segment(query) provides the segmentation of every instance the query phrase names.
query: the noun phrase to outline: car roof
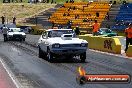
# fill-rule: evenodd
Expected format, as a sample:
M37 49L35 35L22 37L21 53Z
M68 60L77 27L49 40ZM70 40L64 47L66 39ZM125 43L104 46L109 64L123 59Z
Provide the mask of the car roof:
M49 30L45 30L48 31L59 30L73 30L71 29L47 29Z

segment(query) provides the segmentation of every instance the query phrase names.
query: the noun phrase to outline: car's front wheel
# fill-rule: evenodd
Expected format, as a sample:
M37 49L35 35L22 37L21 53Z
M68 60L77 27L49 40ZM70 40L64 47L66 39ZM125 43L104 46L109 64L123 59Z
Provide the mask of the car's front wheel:
M5 41L9 41L8 37Z
M21 38L19 38L18 41L22 42L24 40Z
M43 53L40 47L39 48L39 58L43 58Z
M86 58L86 51L84 54L83 52L80 56L81 62L85 62Z
M23 38L23 41L25 41L25 38Z
M87 80L84 76L80 76L76 78L77 83L81 85L85 84Z
M53 62L53 54L50 50L49 48L47 51L47 57L48 61Z

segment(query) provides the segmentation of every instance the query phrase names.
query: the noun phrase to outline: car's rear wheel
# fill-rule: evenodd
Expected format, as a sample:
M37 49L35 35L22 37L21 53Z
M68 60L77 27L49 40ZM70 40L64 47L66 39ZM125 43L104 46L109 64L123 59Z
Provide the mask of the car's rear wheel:
M47 58L49 62L53 62L53 54L50 50L49 48L47 51Z
M86 58L86 51L84 54L83 52L80 56L81 62L85 62Z

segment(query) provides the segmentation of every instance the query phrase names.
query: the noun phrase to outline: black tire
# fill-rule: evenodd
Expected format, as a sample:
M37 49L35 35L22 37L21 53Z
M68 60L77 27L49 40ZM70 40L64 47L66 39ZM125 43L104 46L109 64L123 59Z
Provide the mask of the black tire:
M53 53L49 51L51 50L49 48L47 51L47 58L49 62L53 62Z
M20 38L19 41L22 42L24 40Z
M8 41L8 38L5 40Z
M25 41L25 38L23 38L23 41Z
M87 79L86 78L82 76L80 79L80 85L82 85L86 83Z
M11 41L10 37L9 39L8 37L8 41Z
M84 76L80 76L76 78L77 83L80 85L84 85L87 81L87 80Z
M80 56L81 62L85 62L86 58L86 51L84 54L83 52Z
M40 47L39 48L39 58L43 58L43 53Z
M11 37L11 41L14 41L13 37L12 39Z

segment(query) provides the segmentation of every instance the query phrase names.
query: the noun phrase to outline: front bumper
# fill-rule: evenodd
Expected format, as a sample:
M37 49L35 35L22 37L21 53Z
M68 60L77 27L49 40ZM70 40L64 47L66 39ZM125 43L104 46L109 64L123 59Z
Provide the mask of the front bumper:
M10 36L9 34L8 39L23 39L27 37L24 35L25 36L21 35L14 35Z
M83 49L77 49L73 48L72 50L72 48L68 49L63 49L59 48L61 49L51 49L50 51L55 54L62 55L78 55L86 52L87 48Z

